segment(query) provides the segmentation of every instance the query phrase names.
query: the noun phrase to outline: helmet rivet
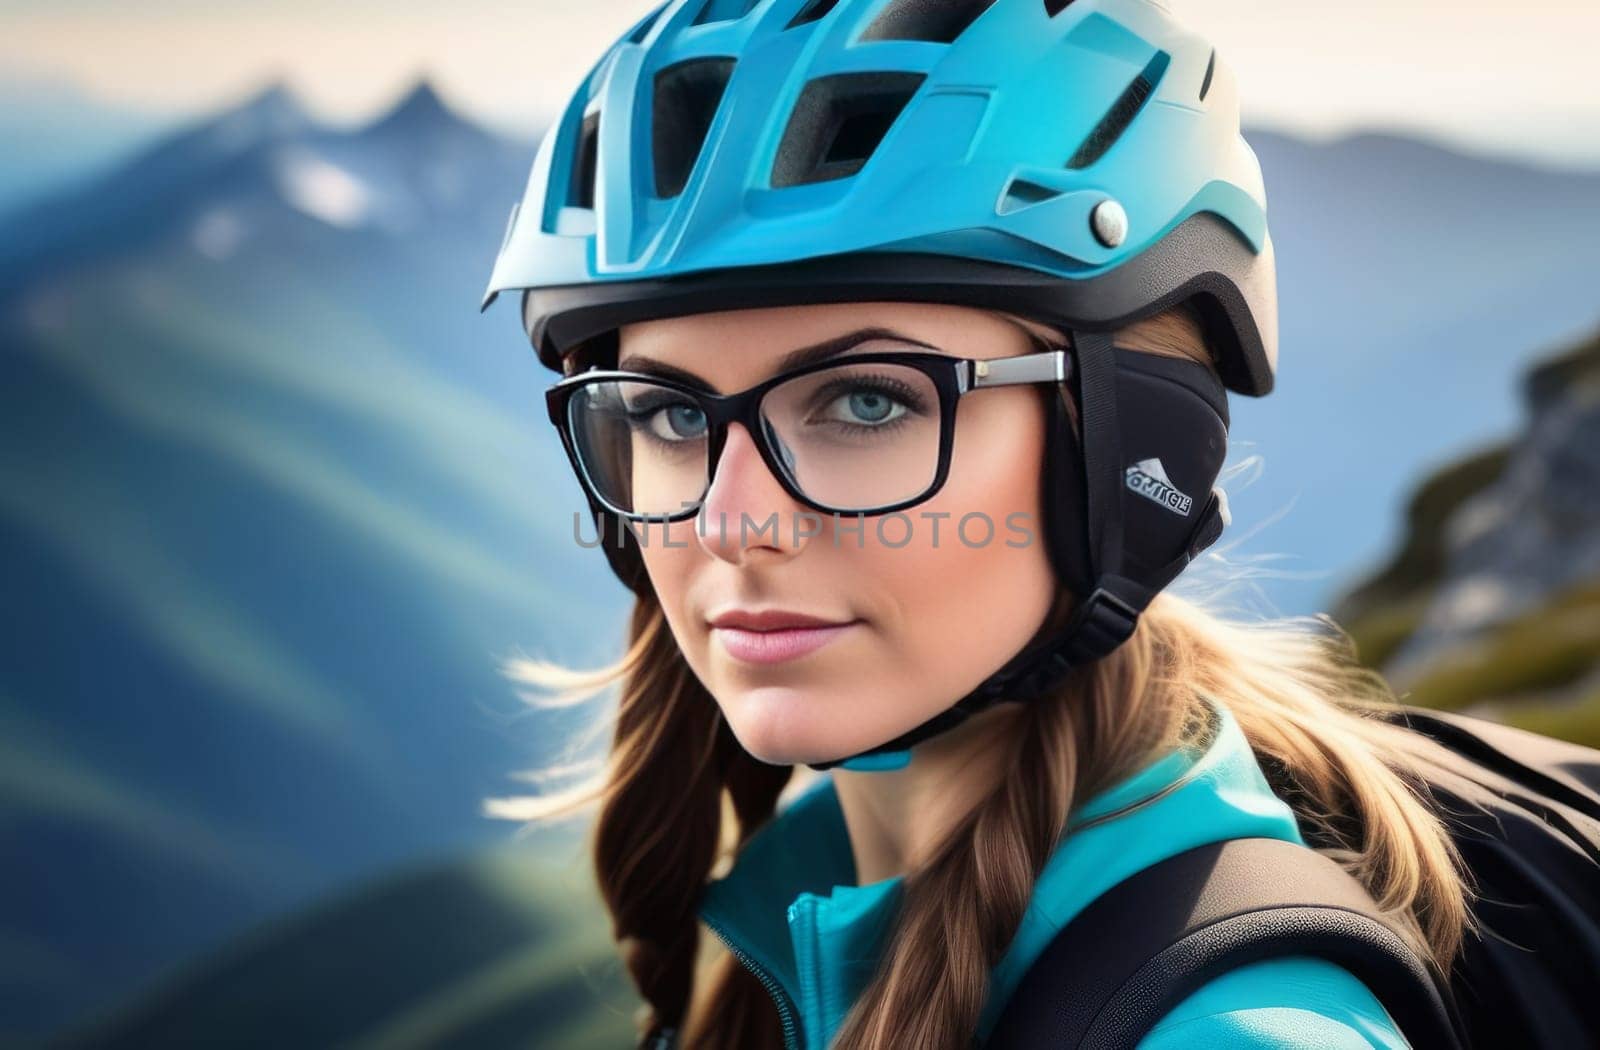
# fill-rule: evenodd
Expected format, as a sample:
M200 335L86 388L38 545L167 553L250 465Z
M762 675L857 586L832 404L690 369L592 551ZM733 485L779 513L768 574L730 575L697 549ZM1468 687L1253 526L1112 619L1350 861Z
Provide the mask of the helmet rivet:
M1128 227L1127 215L1122 206L1114 199L1106 199L1097 204L1091 212L1090 225L1095 236L1105 247L1114 248L1120 246L1126 238Z

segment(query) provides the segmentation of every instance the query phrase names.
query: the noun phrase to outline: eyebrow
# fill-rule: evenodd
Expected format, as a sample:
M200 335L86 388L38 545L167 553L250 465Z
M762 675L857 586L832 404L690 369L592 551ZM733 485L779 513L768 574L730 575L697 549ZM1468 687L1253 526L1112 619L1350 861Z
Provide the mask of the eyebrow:
M875 339L890 339L942 353L939 348L890 328L876 326L858 329L787 353L779 361L771 374L775 375L838 356L860 344ZM712 392L716 392L705 380L689 371L640 354L630 354L618 363L618 369L673 379Z

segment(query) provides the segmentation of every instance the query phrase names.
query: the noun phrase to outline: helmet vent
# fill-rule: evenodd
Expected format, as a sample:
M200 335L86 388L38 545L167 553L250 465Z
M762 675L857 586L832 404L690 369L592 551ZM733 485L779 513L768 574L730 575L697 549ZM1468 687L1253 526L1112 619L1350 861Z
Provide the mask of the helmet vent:
M761 0L706 0L693 24L697 26L714 23L734 21L744 17Z
M582 120L577 147L574 158L573 176L569 188L569 206L590 209L594 207L597 173L597 151L600 114L598 110L586 114Z
M818 21L830 13L837 4L838 0L811 0L798 12L785 28L791 29Z
M861 41L884 40L906 40L953 43L973 21L993 4L994 0L893 0L860 36Z
M1211 85L1215 68L1216 54L1215 48L1213 48L1210 55L1199 94L1199 100L1204 101Z
M1061 191L1021 178L1014 178L1008 185L997 209L998 214L1005 215L1060 195Z
M655 77L652 116L653 161L656 197L667 198L677 196L682 190L697 160L735 64L735 59L726 57L693 58L662 69Z
M1090 133L1066 165L1068 169L1079 169L1087 167L1099 160L1118 140L1153 93L1171 59L1166 52L1158 52L1148 64L1129 84Z
M798 99L775 158L772 180L774 188L834 180L855 174L866 164L925 78L921 73L882 72L823 76L809 82Z
M1044 0L1044 6L1048 17L1054 17L1071 4L1074 0Z

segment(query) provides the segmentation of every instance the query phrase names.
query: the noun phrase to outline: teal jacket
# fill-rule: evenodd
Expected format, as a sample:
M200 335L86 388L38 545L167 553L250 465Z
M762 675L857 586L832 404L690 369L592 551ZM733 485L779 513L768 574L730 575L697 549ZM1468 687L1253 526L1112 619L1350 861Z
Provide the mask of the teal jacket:
M749 841L726 876L708 883L699 917L765 985L778 1006L791 1050L825 1050L872 973L884 945L903 879L896 877L858 886L848 836L831 776L821 776ZM1062 927L1105 890L1151 864L1195 846L1238 837L1266 836L1304 843L1290 807L1272 792L1241 730L1224 705L1215 703L1215 731L1201 752L1179 748L1091 798L1076 810L1064 839L1042 872L1014 940L993 971L978 1036L986 1038L1024 973ZM1367 986L1340 965L1311 956L1286 956L1244 965L1213 979L1174 1007L1138 1045L1137 1050L1268 1047L1331 1050L1410 1047L1388 1013Z

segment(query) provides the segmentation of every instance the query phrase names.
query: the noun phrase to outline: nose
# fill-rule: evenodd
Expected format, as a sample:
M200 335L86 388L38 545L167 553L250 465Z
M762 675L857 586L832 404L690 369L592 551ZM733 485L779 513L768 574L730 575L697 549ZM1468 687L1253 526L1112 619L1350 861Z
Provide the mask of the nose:
M737 565L755 557L790 557L804 547L808 533L820 531L820 524L799 517L807 510L791 498L766 465L750 432L740 423L731 423L702 508L703 522L697 527L697 541L712 555ZM780 455L787 451L780 446Z

